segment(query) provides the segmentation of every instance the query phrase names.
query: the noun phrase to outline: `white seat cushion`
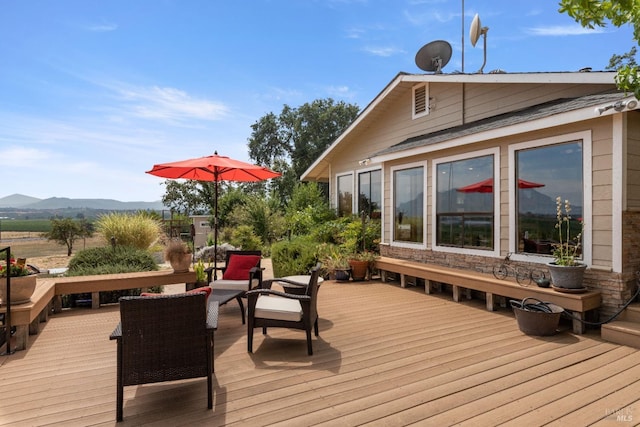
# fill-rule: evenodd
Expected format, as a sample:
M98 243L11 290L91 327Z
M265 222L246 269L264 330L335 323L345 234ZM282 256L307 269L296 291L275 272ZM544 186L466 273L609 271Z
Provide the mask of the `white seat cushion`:
M277 296L270 296L260 295L257 300L255 310L255 318L262 318L289 321L301 321L303 313L301 305L298 300L290 299Z
M210 282L210 286L215 289L224 289L241 290L245 291L249 290L248 280L230 280L221 279ZM257 280L253 280L254 283L252 287L257 286L258 282Z

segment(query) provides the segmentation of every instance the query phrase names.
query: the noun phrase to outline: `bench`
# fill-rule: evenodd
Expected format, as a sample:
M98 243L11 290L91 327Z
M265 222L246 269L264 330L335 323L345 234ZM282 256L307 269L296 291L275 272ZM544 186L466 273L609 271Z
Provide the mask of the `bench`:
M429 295L436 284L444 283L452 286L453 301L459 302L464 289L484 292L486 296L486 308L491 311L495 310L495 296L501 296L521 300L528 297L532 297L561 306L574 316L572 327L574 333L581 334L585 332L584 322L587 312L600 308L601 300L601 291L589 291L582 293L567 293L559 292L551 288L539 288L535 283L529 286L522 286L513 281L497 279L491 275L469 270L456 269L430 264L385 257L381 257L376 260L376 267L381 273L381 281L386 282L388 272L400 274L400 287L406 287L408 277L420 278L425 280L425 292ZM470 292L466 295L470 299Z
M23 350L27 348L29 334L34 335L39 332L39 323L46 322L51 311L58 314L62 309L61 296L66 294L83 293L92 293L92 308L99 308L99 291L105 291L122 290L138 288L147 288L155 286L195 282L196 277L193 271L175 273L171 270L159 270L161 271L142 272L55 278L37 279L35 291L28 303L11 306L11 326L16 327L16 331L14 335L16 350ZM6 313L6 307L0 307L0 313Z

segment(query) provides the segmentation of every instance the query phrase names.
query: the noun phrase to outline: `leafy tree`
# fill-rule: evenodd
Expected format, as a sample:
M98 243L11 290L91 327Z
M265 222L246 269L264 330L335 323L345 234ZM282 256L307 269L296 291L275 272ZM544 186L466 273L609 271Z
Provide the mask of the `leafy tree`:
M200 215L208 213L213 209L214 182L204 182L189 180L182 182L174 180L167 180L163 183L167 186L162 199L163 204L168 207L173 212L189 215L195 214ZM220 188L224 187L220 184Z
M266 165L283 174L281 178L272 181L271 187L285 204L292 195L296 183L302 174L356 118L360 108L354 104L348 104L341 101L336 103L332 98L316 100L296 108L284 105L282 112L277 116L273 113L268 113L251 126L253 131L249 139L249 157L258 164Z
M561 0L559 12L567 14L585 28L604 27L608 19L616 28L626 24L630 24L634 27L633 38L640 45L640 8L637 0ZM640 99L640 70L635 60L636 49L634 45L629 52L623 55L614 55L610 61L610 68L617 68L616 84L620 90L634 94L636 98Z
M85 220L76 221L70 218L65 218L59 219L53 218L51 221L51 229L49 232L43 233L43 236L49 240L56 242L67 247L67 256L71 256L74 242L80 238L91 237L93 233L93 230L91 224Z

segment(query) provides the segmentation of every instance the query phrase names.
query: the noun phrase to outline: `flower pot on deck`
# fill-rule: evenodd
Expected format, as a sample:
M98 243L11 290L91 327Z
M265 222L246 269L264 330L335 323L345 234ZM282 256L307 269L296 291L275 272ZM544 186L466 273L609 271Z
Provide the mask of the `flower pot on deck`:
M349 260L349 264L351 267L351 276L354 281L360 281L365 280L368 272L369 266L369 261Z

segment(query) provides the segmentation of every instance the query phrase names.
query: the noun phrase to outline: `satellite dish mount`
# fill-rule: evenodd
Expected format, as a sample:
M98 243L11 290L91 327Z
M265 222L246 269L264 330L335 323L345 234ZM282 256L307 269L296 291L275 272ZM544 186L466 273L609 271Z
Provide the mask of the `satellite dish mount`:
M450 60L452 53L452 47L448 42L441 40L436 40L425 45L416 53L415 62L418 67L424 71L433 72L436 74L442 74L442 69Z
M486 64L486 39L489 28L481 26L481 22L478 14L475 14L471 24L470 31L470 38L472 45L474 48L478 40L481 35L483 36L483 45L484 60L481 68L476 72L482 75L484 67Z

